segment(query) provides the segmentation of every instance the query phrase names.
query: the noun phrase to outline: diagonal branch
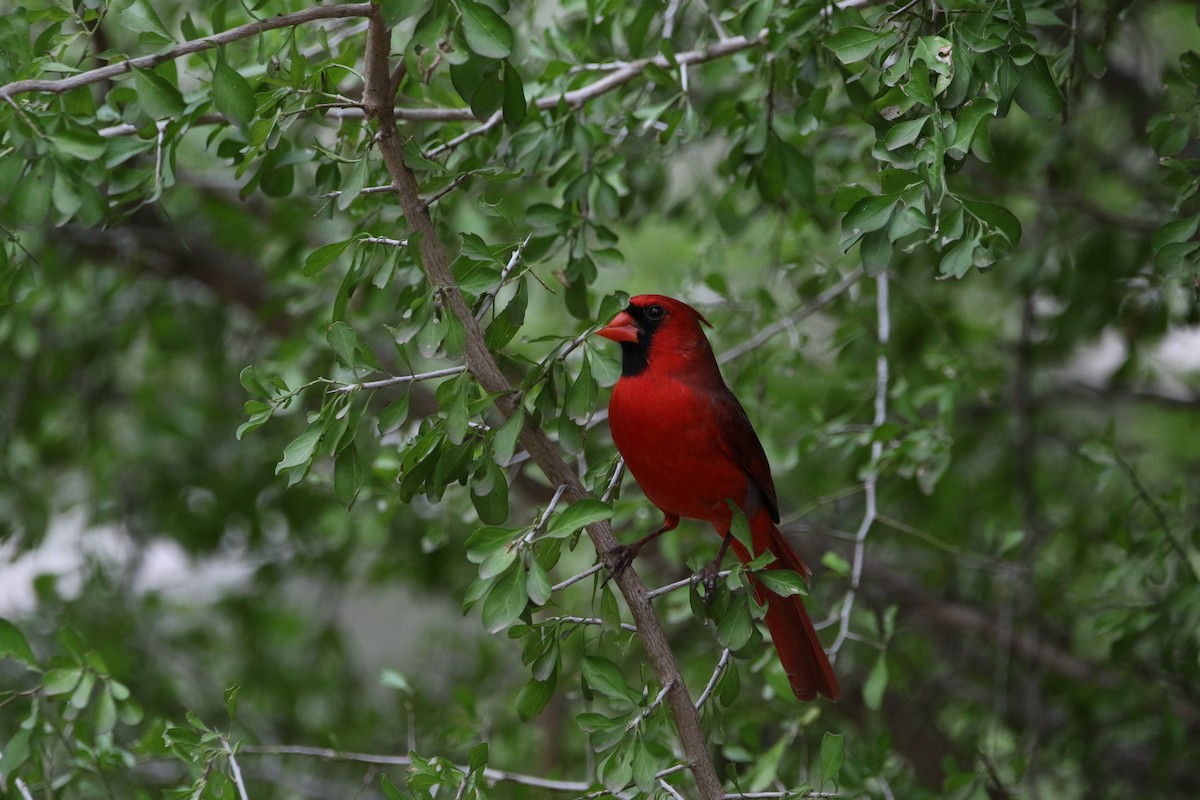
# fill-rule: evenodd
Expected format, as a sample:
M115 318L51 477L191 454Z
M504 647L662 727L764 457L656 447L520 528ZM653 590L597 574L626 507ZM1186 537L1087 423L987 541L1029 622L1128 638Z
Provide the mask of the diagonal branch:
M394 109L394 98L388 95L390 34L377 10L369 18L365 62L364 112L378 122L378 147L393 181L408 225L417 236L420 261L431 286L448 309L460 320L465 332L465 362L468 370L487 392L496 396L496 406L507 419L518 409L518 398L486 346L481 330L453 277L449 254L436 229L415 176L406 163ZM669 688L666 699L690 771L704 800L717 800L725 795L722 784L714 766L700 720L661 625L651 605L645 585L633 569L622 570L614 579L628 606L660 685ZM526 424L519 441L551 483L565 487L563 498L574 503L589 496L580 479L542 429ZM614 550L618 543L607 521L588 526L587 531L597 553L602 556Z

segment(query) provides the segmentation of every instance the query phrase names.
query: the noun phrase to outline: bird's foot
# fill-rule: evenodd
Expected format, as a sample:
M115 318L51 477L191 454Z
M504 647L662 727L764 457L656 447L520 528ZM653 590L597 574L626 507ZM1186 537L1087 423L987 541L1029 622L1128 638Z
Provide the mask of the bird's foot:
M704 597L706 602L710 600L714 595L721 564L721 558L719 557L699 568L696 574L696 579L704 587Z
M608 573L604 580L604 583L619 576L626 569L630 566L640 550L640 545L618 545L604 553L604 559L608 569Z

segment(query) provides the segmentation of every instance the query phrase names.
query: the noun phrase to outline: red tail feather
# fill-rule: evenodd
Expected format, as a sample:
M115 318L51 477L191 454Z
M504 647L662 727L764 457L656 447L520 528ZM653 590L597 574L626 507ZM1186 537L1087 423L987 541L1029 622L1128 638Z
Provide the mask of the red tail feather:
M840 693L839 685L800 595L783 597L752 580L757 599L767 607L765 621L782 664L795 694L800 700L811 700L820 694L837 701ZM806 578L812 573L791 547L776 526L763 514L754 519L754 545L757 552L769 549L777 558L771 568L791 570ZM749 554L735 542L733 548L743 562L749 561Z

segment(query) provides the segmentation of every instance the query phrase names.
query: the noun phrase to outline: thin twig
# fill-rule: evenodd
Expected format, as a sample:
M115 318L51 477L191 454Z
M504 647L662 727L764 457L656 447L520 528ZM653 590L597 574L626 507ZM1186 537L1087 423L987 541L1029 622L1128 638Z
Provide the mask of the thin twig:
M696 583L701 579L696 573L687 578L671 583L648 592L648 598L653 599L691 585ZM725 578L730 574L731 570L724 570L717 573L716 578Z
M696 702L697 709L701 708L713 691L721 674L728 664L730 659L730 652L729 648L724 648L716 666L710 679L698 698Z
M723 364L735 359L760 346L779 333L817 312L860 280L866 272L860 268L848 274L837 283L822 292L810 301L784 317L763 328L758 334L722 353L718 358L718 362Z
M366 17L371 15L374 7L371 3L309 7L297 12L269 17L214 34L187 42L180 46L163 52L131 59L55 80L39 79L18 80L0 87L0 99L7 99L19 94L35 92L65 93L84 86L113 79L130 72L135 68L148 70L160 65L191 54L204 51L280 28L295 27L312 21L352 17Z
M249 800L249 798L238 762L233 749L225 737L221 737L222 746L226 752L240 800Z
M596 563L587 569L551 587L552 593L566 588L596 573L605 568L604 563Z
M359 195L367 195L381 193L391 193L395 191L395 187L389 184L385 185L366 187L359 191ZM343 193L341 190L334 190L319 196L323 199L335 199Z
M605 621L597 617L582 617L571 615L563 615L545 618L541 621L546 622L554 622L594 626L605 625ZM637 631L636 627L630 623L621 622L620 625L621 629L634 633Z
M412 766L412 760L409 756L395 755L382 755L341 751L333 749L295 745L265 746L246 746L240 748L241 754L276 756L298 756L311 757L333 762L343 762L390 766ZM582 781L569 781L546 779L536 776L486 767L483 772L485 778L494 782L507 782L559 792L573 792L586 791L592 784ZM468 766L457 766L459 770L468 771Z
M527 544L533 541L537 534L545 530L550 517L562 498L566 488L566 484L560 484L557 488L551 500L535 525L522 539L523 544Z
M600 789L578 797L574 800L596 800L599 798L610 796L620 796L619 793L634 785L630 783L615 792L605 789ZM654 776L656 781L664 778L669 775L682 771L688 768L686 764L678 764L658 772Z
M663 779L659 778L658 781L659 786L671 795L671 796L677 800L684 800L683 796L672 786Z
M604 493L601 498L602 502L606 503L611 501L615 495L625 471L625 463L622 457L618 457L612 477Z
M434 147L424 153L425 158L432 159L442 153L456 148L461 144L471 138L485 134L500 123L503 118L503 111L497 111L480 125L467 131L444 143Z
M850 616L861 582L865 552L865 540L877 518L877 500L876 493L879 463L882 454L883 442L876 438L871 447L871 457L863 483L865 504L864 514L856 533L851 571L850 586L846 593L840 614L838 634L829 652L830 660L835 661L841 646L849 634ZM890 315L888 297L888 273L885 271L876 276L877 335L879 350L876 361L876 380L873 423L872 427L877 430L887 421L887 396L889 377L889 363L887 350L890 339Z
M369 244L378 244L401 248L408 246L408 240L399 240L387 237L363 237L357 241Z
M431 206L437 203L441 199L460 186L475 174L475 170L469 170L458 175L446 186L424 199L426 206Z
M392 376L388 378L358 383L346 384L329 390L334 393L350 393L368 389L374 389L393 385L417 382L455 375L467 370L465 366L458 366L410 375Z
M502 271L496 287L485 296L475 316L477 322L481 321L493 304L497 295L505 284L509 276L518 264L522 255L532 236L530 232L512 253L508 262Z

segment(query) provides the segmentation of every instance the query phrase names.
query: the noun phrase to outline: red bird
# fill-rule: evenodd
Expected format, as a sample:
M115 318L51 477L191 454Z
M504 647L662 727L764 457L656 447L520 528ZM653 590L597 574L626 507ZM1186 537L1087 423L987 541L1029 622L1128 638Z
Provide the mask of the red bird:
M754 557L768 550L777 557L771 568L789 569L807 578L811 573L778 529L778 504L766 454L743 408L725 383L701 324L712 327L695 309L680 301L660 295L639 295L598 334L621 344L623 372L610 397L609 422L614 442L647 498L665 514L662 526L644 539L623 549L614 569L624 568L644 543L678 526L681 517L707 521L725 538L716 561L707 570L710 581L727 546L745 563L753 556L730 535L732 513L726 501L731 498L745 512L751 531ZM799 595L779 596L751 578L757 600L767 606L765 621L793 690L800 700L812 700L819 694L837 700L839 685Z

